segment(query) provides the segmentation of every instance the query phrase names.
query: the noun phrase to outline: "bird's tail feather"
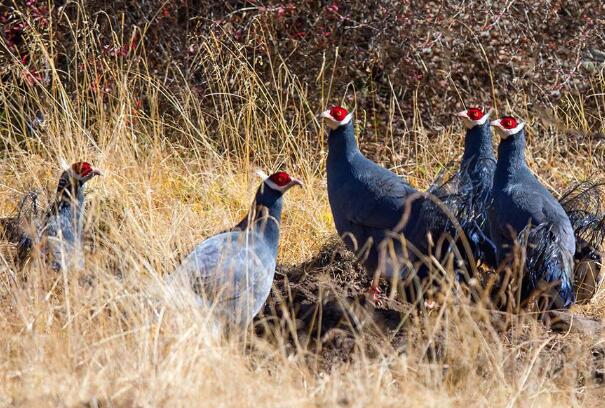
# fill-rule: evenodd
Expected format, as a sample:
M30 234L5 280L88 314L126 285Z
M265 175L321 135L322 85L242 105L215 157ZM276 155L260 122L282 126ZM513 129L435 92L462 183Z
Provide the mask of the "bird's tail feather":
M576 301L572 283L573 269L573 255L562 246L559 238L552 230L552 225L542 224L522 231L521 240L526 252L525 265L526 270L522 285L522 298L527 299L537 290L543 291L546 296L550 298L550 309L554 308L558 309L570 307Z
M0 219L0 236L4 239L16 245L17 249L17 257L20 262L24 262L28 256L41 225L40 214L38 206L38 199L39 193L36 191L30 191L24 195L20 201L15 216Z
M492 267L496 267L496 256L495 245L488 236L487 211L491 203L491 196L488 192L476 194L477 188L473 186L467 168L462 168L446 180L444 174L449 169L447 165L430 187L428 191L444 202L448 207L453 209L462 229L469 240L473 257L476 261L480 260Z
M496 246L492 240L488 236L482 227L476 222L463 222L463 228L469 239L475 260L481 260L486 264L493 267L497 264L496 255Z
M559 201L570 219L577 241L584 243L580 249L591 248L595 251L600 247L605 237L605 207L602 202L602 199L605 195L605 180L600 180L595 182L589 182L585 181L576 183L567 189L567 190L561 197Z

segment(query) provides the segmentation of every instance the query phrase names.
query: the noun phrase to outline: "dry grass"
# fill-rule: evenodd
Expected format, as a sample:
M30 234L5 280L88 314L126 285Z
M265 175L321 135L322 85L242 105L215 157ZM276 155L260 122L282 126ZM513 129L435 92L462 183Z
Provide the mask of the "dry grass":
M169 87L147 71L143 49L133 61L104 55L92 32L83 39L70 73L58 72L53 66L54 54L39 37L31 42L48 67L46 84L19 85L21 72L15 61L12 81L0 84L0 100L4 107L1 133L6 148L0 163L0 208L6 216L13 211L19 196L33 187L52 191L60 172L58 159L89 161L105 171L105 176L89 183L87 227L89 238L85 271L55 275L36 258L20 273L3 257L0 269L0 405L175 406L369 406L463 405L468 406L596 406L603 402L605 390L594 374L599 367L593 355L605 339L574 333L554 334L529 318L522 318L505 330L495 328L484 312L464 303L449 301L439 312L407 322L405 347L368 348L368 339L360 333L353 359L322 371L309 362L310 349L292 353L283 343L257 338L251 328L244 339L223 337L197 310L178 310L151 297L148 289L173 270L182 256L204 237L235 223L246 211L258 182L252 172L257 166L268 170L285 169L304 180L307 188L286 194L279 262L294 265L311 258L334 233L325 188L325 136L315 117L324 106L309 106L306 94L321 94L325 104L339 102L342 95L330 95L331 65L317 73L317 83L302 84L277 60L271 78L259 78L237 46L208 37L195 61L207 68L206 88L201 95L196 89ZM602 74L593 81L597 109L584 110L584 97L569 95L560 106L551 106L546 119L524 109L530 97L520 94L516 105L500 110L517 114L529 120L530 163L545 183L559 190L570 181L604 171L602 142L586 135L605 132L605 80ZM368 123L364 106L357 106L356 121L363 149L371 150L419 187L426 187L441 167L461 154L462 131L457 124L436 134L417 124L399 139L384 125L385 140L364 144L363 132ZM32 109L44 112L45 126L26 136L22 122L31 116ZM582 311L601 317L605 315L605 288ZM599 116L601 129L586 129L587 115ZM112 84L107 93L91 90L98 81ZM585 133L581 138L566 137L568 129ZM355 94L345 96L347 106L355 107ZM145 98L145 108L138 108L135 100ZM395 98L388 114L398 112Z

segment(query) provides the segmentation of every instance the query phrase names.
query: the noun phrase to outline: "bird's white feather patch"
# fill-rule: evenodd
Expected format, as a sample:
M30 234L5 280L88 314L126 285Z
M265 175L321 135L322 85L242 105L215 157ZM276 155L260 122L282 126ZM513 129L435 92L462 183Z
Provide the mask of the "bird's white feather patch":
M263 181L268 179L270 177L261 169L257 169L255 172Z
M335 129L337 127L342 126L347 124L352 120L355 109L354 107L345 117L342 121L337 121L331 114L330 110L327 110L321 113L320 117L329 119L330 120L335 124L333 128Z
M464 124L467 129L471 129L475 127L475 126L479 126L485 124L488 120L494 109L490 108L480 119L474 120L470 118L467 110L462 111L455 114L455 116L462 118L464 120Z
M487 122L493 112L493 110L491 107L483 116L482 118L477 121L476 122L477 125L482 125L486 123L484 122Z
M59 162L61 169L65 171L70 169L70 165L68 163L64 158L60 158Z
M340 126L348 124L352 119L354 111L354 109L340 122Z
M491 126L495 127L500 136L503 140L508 138L509 137L518 133L525 127L525 123L523 122L519 122L516 127L511 129L507 129L502 126L500 122L500 119L490 122Z

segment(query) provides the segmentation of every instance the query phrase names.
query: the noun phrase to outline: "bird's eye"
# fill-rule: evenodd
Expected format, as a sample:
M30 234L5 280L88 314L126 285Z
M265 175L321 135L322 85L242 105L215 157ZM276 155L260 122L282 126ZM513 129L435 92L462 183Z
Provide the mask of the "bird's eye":
M348 112L347 110L339 106L333 106L330 110L330 114L336 121L340 122L345 119L346 115L347 116Z
M503 128L508 129L514 129L518 124L516 119L512 117L505 117L501 119L500 122Z
M286 185L291 182L291 179L289 175L285 172L279 172L272 174L269 178L272 182L276 184L277 186L282 187Z
M476 121L480 120L483 116L484 115L481 109L475 108L471 108L467 110L467 114L470 120Z

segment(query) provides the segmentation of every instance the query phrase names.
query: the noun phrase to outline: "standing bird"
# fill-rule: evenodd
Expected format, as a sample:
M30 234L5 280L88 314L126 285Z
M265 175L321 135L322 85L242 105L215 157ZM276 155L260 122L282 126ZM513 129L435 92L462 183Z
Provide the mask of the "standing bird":
M277 172L264 179L256 194L251 210L247 216L231 230L208 238L198 245L192 253L188 255L174 273L168 279L168 284L179 289L190 288L195 292L197 301L204 305L214 306L218 312L230 322L245 326L258 314L269 295L275 271L281 220L283 194L295 185L302 186L302 182L292 178L285 172Z
M329 129L327 168L328 197L337 232L343 239L348 248L362 255L361 260L373 280L370 293L375 301L379 297L378 278L382 275L389 279L410 277L404 272L409 271L409 265L404 267L406 259L413 260L428 252L432 238L438 241L445 229L445 217L426 195L417 191L401 177L389 170L366 158L360 151L355 140L352 113L341 107L335 106L320 115L326 122ZM402 233L409 242L404 246L397 234ZM418 278L424 279L425 269L421 265Z
M41 234L44 252L48 256L51 267L57 271L66 268L82 268L84 264L82 252L82 245L84 214L84 184L97 175L101 175L100 171L94 168L88 162L76 162L63 171L58 184L55 201L51 205L47 212Z
M549 304L546 308L567 308L574 302L573 279L573 258L575 250L575 241L574 232L569 218L560 204L532 173L526 164L525 155L525 139L524 124L511 116L490 122L502 139L498 147L498 156L493 187L493 201L489 214L491 236L496 245L498 262L502 262L507 256L511 255L514 242L522 231L528 231L526 261L521 290L522 301L528 299L536 289L549 286L547 292Z
M496 167L496 159L492 145L492 134L489 119L492 110L485 112L478 108L471 108L456 114L463 122L467 130L465 136L464 151L457 176L458 180L457 190L461 197L464 208L460 211L460 222L465 233L469 240L475 260L481 260L491 267L496 267L496 249L489 236L488 211L492 198L492 188L494 175Z
M493 180L496 164L491 141L491 129L488 120L490 112L484 113L480 108L471 108L456 114L463 122L467 129L464 152L459 170L455 177L448 181L446 187L453 188L461 194L464 208L459 211L461 224L472 246L475 259L480 259L490 267L496 267L495 248L489 236L487 209L490 205ZM598 250L605 234L605 218L601 209L600 199L603 188L602 182L583 182L575 185L562 195L559 201L570 219L576 240L576 250L574 256L574 285L577 301L588 301L598 286L601 255ZM444 188L438 184L437 188Z

